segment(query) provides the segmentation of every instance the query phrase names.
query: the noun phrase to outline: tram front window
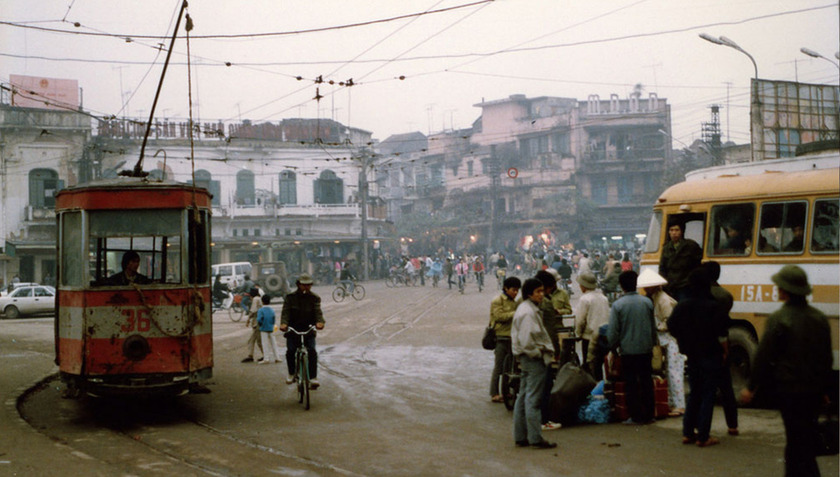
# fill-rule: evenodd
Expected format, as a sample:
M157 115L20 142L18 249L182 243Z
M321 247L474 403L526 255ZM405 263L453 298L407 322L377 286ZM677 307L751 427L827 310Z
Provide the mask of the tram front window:
M182 261L181 232L183 221L183 210L134 210L124 211L90 211L90 237L89 250L91 257L89 270L92 286L121 286L129 284L180 284L182 280Z

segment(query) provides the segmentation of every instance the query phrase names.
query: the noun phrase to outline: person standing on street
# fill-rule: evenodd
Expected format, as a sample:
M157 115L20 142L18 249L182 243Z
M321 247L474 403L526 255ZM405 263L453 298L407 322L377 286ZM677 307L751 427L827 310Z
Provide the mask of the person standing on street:
M690 392L686 409L683 419L683 444L696 444L699 448L719 444L719 439L710 436L716 393L719 385L726 354L727 319L722 309L711 294L711 282L704 268L698 268L689 273L688 282L687 297L676 305L667 323L668 330L676 339L683 354L687 355L687 362Z
M719 386L720 398L724 413L729 435L735 436L739 435L738 422L738 415L737 404L732 385L732 380L729 361L727 352L726 359L723 364ZM703 262L701 266L706 272L711 282L711 293L722 309L727 321L727 330L731 321L729 314L734 304L734 299L731 293L717 283L721 271L719 263L715 261ZM728 335L726 347L728 348Z
M317 330L323 330L325 323L321 307L321 298L311 291L313 280L309 274L301 274L296 282L297 289L285 297L281 313L281 323L278 329L285 333L287 350L286 355L287 367L289 374L285 384L294 384L295 376L295 354L300 345L300 339L298 335L293 333L286 333L290 326L296 330L302 332L314 325ZM316 389L321 385L317 379L317 366L318 356L316 348L316 331L312 330L304 336L304 345L307 349L309 358L310 389Z
M278 348L273 335L275 324L276 315L273 309L267 305L270 303L271 297L266 294L261 297L261 301L263 305L257 312L257 322L260 332L262 348L264 351L264 359L258 364L264 364L277 363L281 362Z
M787 265L771 277L779 290L779 297L784 303L780 309L769 316L755 359L753 372L747 387L740 393L743 403L751 403L756 391L764 391L773 396L780 410L786 434L785 461L785 476L820 476L815 456L818 438L817 420L832 380L832 356L831 331L825 314L809 305L806 298L812 291L806 273L799 266Z
M594 341L601 326L608 324L610 316L610 306L606 297L597 286L597 280L593 272L586 272L578 275L577 280L581 289L582 294L575 311L575 335L581 337L583 360L586 361L590 372L597 381L603 380L603 373L602 368L603 360L589 361L590 347L595 345Z
M555 351L540 317L539 304L543 301L544 290L541 282L534 278L529 278L523 283L522 290L523 302L518 306L513 318L511 333L512 351L519 363L521 369L520 388L514 407L513 435L516 446L521 447L531 446L542 449L554 448L558 445L543 439L541 428L541 414L540 407L543 388L548 365L554 361Z
M619 274L619 283L624 293L622 297L615 301L611 310L608 332L609 349L619 348L622 367L622 377L626 383L627 403L630 417L624 424L646 424L652 422L654 415L654 401L651 360L653 346L657 344L656 328L653 313L653 303L649 299L638 294L636 290L638 275L633 270Z
M668 381L668 398L670 410L669 416L676 417L684 414L686 406L684 380L684 357L681 353L677 341L668 331L667 321L676 305L676 300L665 292L662 287L667 284L667 280L649 268L641 272L637 282L637 287L643 289L646 296L650 298L654 305L654 316L657 328L658 342L662 348L665 355L666 374Z
M558 289L556 280L559 276L555 269L550 269L538 271L535 276L542 283L544 290L544 297L539 306L543 324L549 336L555 352L555 361L559 358L561 347L558 330L562 325L562 315L571 313L571 308L568 303L568 297L563 290ZM554 423L548 419L549 413L550 395L557 369L550 366L547 370L543 388L541 408L542 431L555 430L561 427L559 423Z
M694 240L684 238L685 227L684 223L671 223L668 228L669 239L663 247L659 267L659 274L667 280L668 284L666 291L679 302L685 297L685 289L688 283L688 275L691 271L700 266L703 253L699 245Z
M264 357L259 360L262 361L265 357L265 351L262 344L259 326L257 323L257 313L262 306L262 302L259 298L259 291L256 287L250 289L248 296L249 296L250 307L248 311L248 318L246 322L246 326L250 326L252 330L246 345L249 351L248 356L241 361L242 363L253 362L254 348L256 344L259 348Z
M494 368L491 376L490 393L492 403L504 403L499 386L499 378L502 372L503 363L507 356L511 355L511 323L519 302L516 297L521 287L521 280L516 277L507 277L503 284L503 292L491 301L490 310L490 322L496 333L496 347L494 351Z

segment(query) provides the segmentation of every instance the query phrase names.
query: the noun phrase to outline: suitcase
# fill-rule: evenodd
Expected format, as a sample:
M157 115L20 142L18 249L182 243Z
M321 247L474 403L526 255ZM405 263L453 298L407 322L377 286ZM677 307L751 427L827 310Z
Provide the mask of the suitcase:
M659 376L653 376L654 390L654 415L657 419L669 417L670 409L668 398L668 380Z
M668 384L666 379L656 376L653 377L654 397L654 417L657 419L668 417L670 411L670 407L668 401ZM629 411L627 406L626 383L623 381L615 381L612 386L613 419L617 421L624 421L630 418ZM605 395L608 395L605 390Z
M613 419L616 421L624 421L630 418L629 409L627 405L626 384L624 381L616 381L612 383L613 409ZM604 395L607 395L606 390Z

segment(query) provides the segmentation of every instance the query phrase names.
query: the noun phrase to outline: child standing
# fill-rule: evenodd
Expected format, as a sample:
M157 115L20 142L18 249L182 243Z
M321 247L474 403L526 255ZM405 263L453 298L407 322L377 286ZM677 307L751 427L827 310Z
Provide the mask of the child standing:
M264 358L259 364L277 363L281 362L280 356L273 334L276 316L274 310L268 306L262 306L257 313L257 321L260 332L262 347L264 351ZM261 297L263 305L269 305L271 297L267 294Z

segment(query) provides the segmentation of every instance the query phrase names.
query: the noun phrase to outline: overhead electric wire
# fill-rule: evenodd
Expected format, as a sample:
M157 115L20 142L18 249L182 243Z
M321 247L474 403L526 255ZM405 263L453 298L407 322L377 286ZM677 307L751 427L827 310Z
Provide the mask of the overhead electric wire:
M391 22L408 18L426 15L441 13L493 2L495 0L480 0L475 2L443 8L436 10L402 15L381 19L327 27L281 32L216 35L201 35L192 37L193 40L200 39L221 39L254 38L284 36L340 30ZM47 32L91 36L140 39L165 40L169 37L154 35L120 34L93 32L85 32L39 27L32 27L19 22L0 21L0 25L34 29Z

